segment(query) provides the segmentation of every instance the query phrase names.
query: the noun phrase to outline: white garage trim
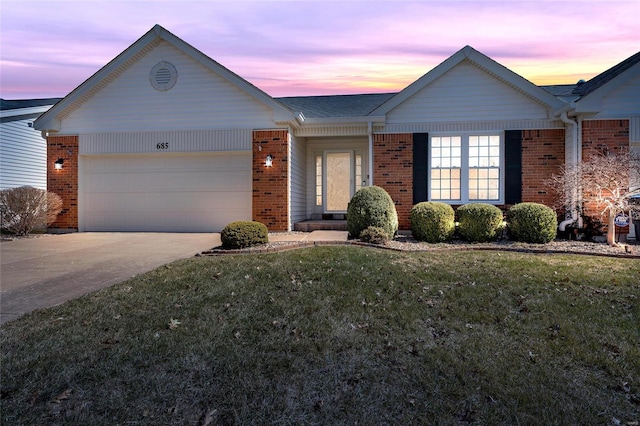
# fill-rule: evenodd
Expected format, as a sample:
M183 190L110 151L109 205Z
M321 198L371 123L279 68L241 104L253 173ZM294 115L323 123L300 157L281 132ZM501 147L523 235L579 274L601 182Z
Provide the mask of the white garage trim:
M197 232L218 232L228 223L237 220L251 220L252 206L251 152L232 152L181 154L177 153L79 156L79 190L78 223L80 231Z
M105 133L83 134L79 135L79 155L104 154L139 153L170 152L207 152L230 151L251 151L252 129L234 129L232 130L205 130L183 131L133 132Z

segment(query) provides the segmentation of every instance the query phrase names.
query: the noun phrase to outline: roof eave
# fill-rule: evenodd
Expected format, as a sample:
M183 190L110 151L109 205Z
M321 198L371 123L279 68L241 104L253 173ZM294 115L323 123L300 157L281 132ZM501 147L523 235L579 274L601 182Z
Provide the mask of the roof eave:
M193 59L225 79L226 81L247 93L260 102L274 109L277 115L286 115L291 119L295 119L295 115L293 111L263 91L208 56L194 47L162 27L156 24L153 29L161 39L168 42L180 50L186 53Z
M386 114L406 100L439 78L459 64L466 60L477 66L486 72L537 102L552 110L562 107L565 103L561 100L490 58L469 46L466 46L454 54L386 102L374 110L372 114Z
M158 28L163 28L158 25L156 25L125 50L91 76L72 91L53 107L46 112L34 122L34 128L38 130L47 131L60 131L60 117L67 109L72 107L76 102L80 102L85 96L90 95L98 83L102 81L136 55L146 46L150 44L159 37Z
M20 108L5 110L0 110L0 118L4 118L20 116L27 116L37 114L41 114L45 112L50 109L52 105L47 105L45 106L30 107L24 108Z
M382 115L371 115L373 116L350 117L337 117L315 118L306 118L303 124L316 125L322 125L339 124L343 125L352 123L353 124L366 124L370 123L383 124L386 122L386 116Z
M576 112L583 113L596 113L601 111L603 99L604 99L608 92L624 84L636 75L640 75L640 61L623 72L582 97L576 101Z
M83 98L93 96L92 92L100 90L98 86L121 67L125 67L128 61L132 59L147 47L160 40L165 41L222 77L231 84L235 86L266 106L274 110L274 116L279 118L284 116L289 120L295 120L294 112L264 92L232 72L209 57L159 25L155 26L115 58L99 70L43 115L34 124L35 129L45 131L59 131L61 115L68 109L73 109L76 102L83 102Z

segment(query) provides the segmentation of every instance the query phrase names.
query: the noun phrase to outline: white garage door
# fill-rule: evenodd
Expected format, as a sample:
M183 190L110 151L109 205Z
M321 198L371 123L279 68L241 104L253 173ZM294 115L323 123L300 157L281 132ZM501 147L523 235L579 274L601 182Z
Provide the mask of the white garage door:
M158 232L218 232L228 223L237 220L251 220L251 152L220 153L107 156L83 156L81 160L79 225L82 231L135 231Z

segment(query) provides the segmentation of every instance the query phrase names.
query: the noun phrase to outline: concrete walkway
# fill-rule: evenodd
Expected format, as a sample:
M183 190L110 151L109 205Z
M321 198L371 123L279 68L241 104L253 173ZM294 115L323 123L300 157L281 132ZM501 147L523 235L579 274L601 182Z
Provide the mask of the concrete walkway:
M300 242L331 241L346 241L348 238L348 231L323 230L318 230L307 233L290 233L278 234L279 233L269 234L269 242L287 242L291 241Z
M53 306L125 280L177 259L186 258L220 245L220 235L211 233L202 234L142 233L75 233L60 235L47 235L31 238L0 242L0 324L33 310Z

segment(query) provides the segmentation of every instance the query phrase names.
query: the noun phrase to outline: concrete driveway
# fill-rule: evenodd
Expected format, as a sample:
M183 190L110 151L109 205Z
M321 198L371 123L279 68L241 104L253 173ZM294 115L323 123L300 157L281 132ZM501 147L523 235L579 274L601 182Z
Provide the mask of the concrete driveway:
M178 259L190 257L198 253L220 245L220 234L204 234L148 233L75 233L60 235L45 235L40 237L0 242L0 323L8 322L32 310L53 306L125 280L135 275L152 270L158 266Z

